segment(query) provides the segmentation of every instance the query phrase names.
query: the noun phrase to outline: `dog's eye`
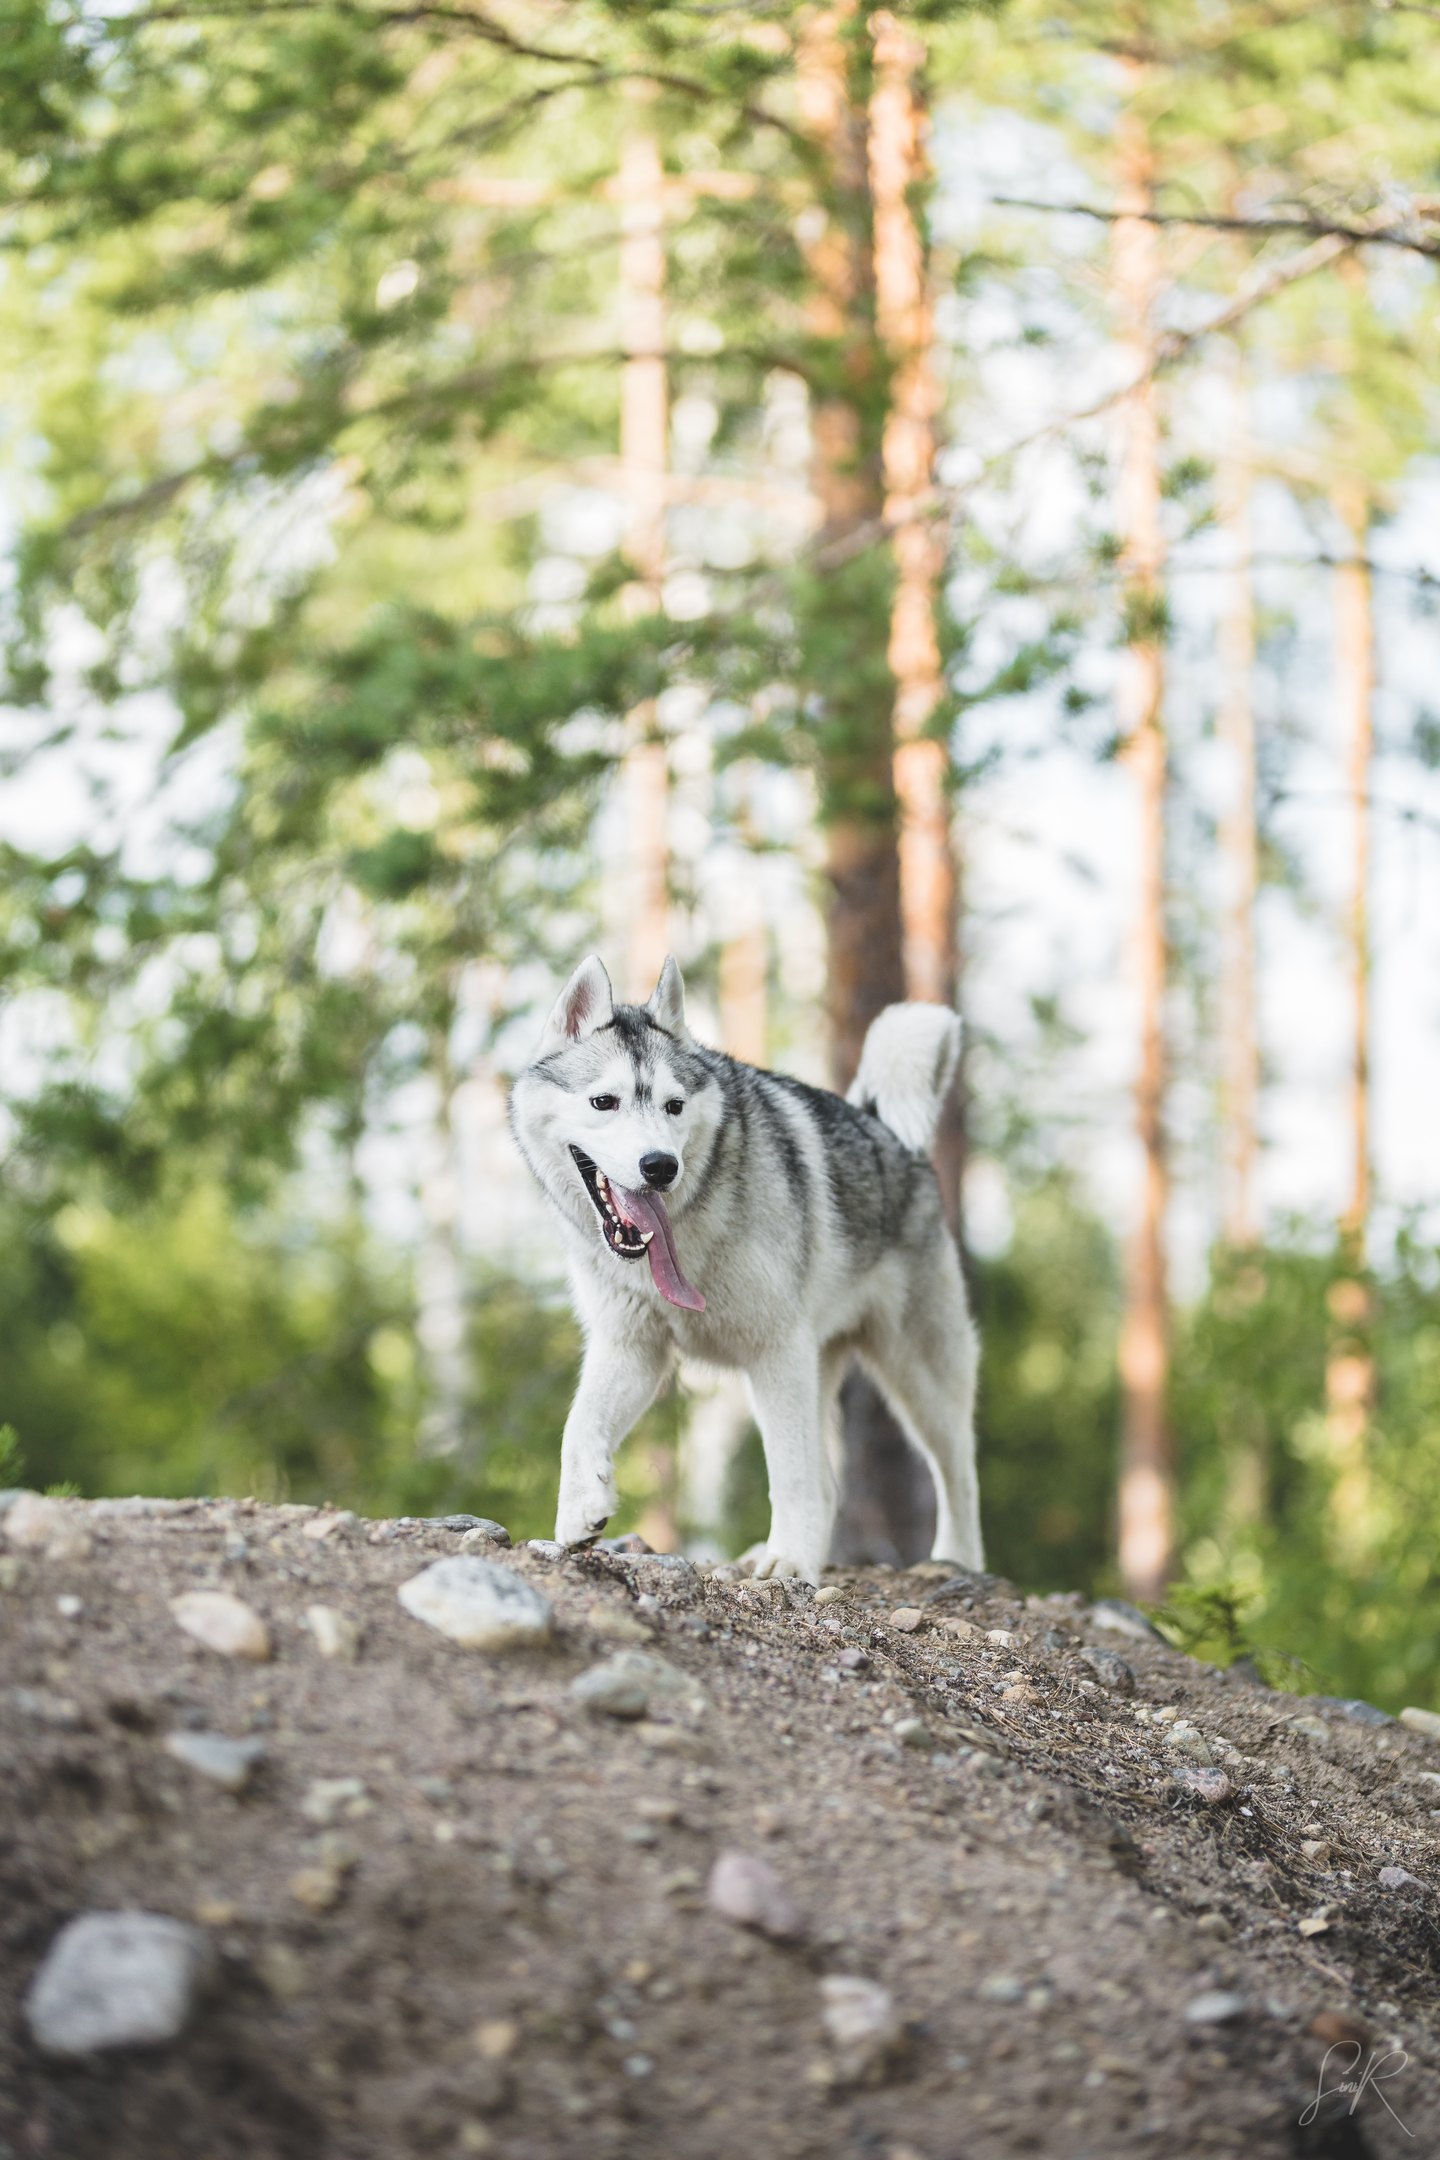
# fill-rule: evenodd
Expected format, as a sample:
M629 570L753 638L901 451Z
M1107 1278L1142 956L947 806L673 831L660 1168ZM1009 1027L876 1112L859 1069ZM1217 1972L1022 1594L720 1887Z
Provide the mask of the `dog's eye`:
M590 1106L599 1112L610 1112L619 1108L619 1098L612 1094L602 1094L590 1098Z
M677 1117L682 1113L684 1106L683 1099L673 1098L666 1102L664 1106L667 1114L672 1117Z

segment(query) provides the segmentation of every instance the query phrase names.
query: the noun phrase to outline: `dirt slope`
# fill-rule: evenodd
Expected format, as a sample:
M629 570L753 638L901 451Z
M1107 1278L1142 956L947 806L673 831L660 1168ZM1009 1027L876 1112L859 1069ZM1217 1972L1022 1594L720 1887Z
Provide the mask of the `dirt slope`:
M1288 1722L1308 1706L1101 1627L1079 1600L1026 1601L1007 1583L926 1570L834 1576L838 1596L715 1578L652 1558L474 1548L537 1585L555 1608L549 1645L504 1653L461 1648L400 1608L396 1588L460 1543L464 1525L373 1525L247 1502L30 1505L0 1564L0 2160L402 2160L424 2155L955 2160L1024 2153L1107 2160L1133 2155L1440 2155L1440 1745L1329 1709L1309 1733ZM199 1921L216 1950L213 1982L170 2045L58 2060L37 2050L22 2004L55 1934L74 1914L126 1907ZM266 1622L275 1656L263 1664L216 1654L182 1632L167 1601L207 1587L237 1592ZM575 1676L632 1645L663 1656L647 1717L616 1717L572 1699ZM265 1750L246 1792L233 1795L171 1755L166 1738L198 1730L258 1738ZM1300 2122L1316 2095L1349 2066L1351 2028L1384 2079ZM351 1620L362 1636L358 1659L322 1656L305 1612L319 1603ZM839 1975L877 1984L854 2003L824 1983Z

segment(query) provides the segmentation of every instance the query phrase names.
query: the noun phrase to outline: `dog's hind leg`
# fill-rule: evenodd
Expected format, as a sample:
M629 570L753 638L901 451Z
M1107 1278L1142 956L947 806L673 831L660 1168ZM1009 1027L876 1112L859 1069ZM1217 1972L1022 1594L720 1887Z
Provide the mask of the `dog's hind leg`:
M770 1490L771 1522L766 1548L755 1569L757 1577L788 1576L818 1582L828 1552L835 1507L835 1482L824 1439L820 1360L814 1342L803 1337L786 1345L748 1372L752 1402L762 1438Z
M588 1338L578 1388L564 1429L555 1538L561 1544L582 1544L602 1532L616 1503L612 1461L616 1449L652 1401L668 1372L671 1350L663 1338L620 1345L597 1331Z
M974 1411L978 1363L978 1339L962 1295L942 1326L926 1326L919 1340L900 1330L888 1331L880 1345L868 1346L861 1360L880 1386L904 1431L926 1460L935 1483L938 1511L932 1557L953 1560L968 1569L980 1570L984 1564L975 1455Z

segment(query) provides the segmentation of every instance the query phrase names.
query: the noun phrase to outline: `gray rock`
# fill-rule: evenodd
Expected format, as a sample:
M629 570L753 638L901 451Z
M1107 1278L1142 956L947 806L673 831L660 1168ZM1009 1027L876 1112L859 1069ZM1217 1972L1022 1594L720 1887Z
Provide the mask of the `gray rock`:
M527 1549L541 1558L553 1559L562 1558L568 1549L565 1545L553 1539L533 1538L527 1541Z
M353 1662L358 1657L360 1645L359 1631L349 1617L335 1607L316 1603L306 1608L306 1622L321 1656L342 1662Z
M1014 2006L1024 2001L1027 1991L1024 1983L1017 1978L1006 1975L991 1975L980 1981L976 1991L979 1999L1001 2005Z
M264 1743L255 1738L236 1739L225 1735L201 1731L186 1731L169 1734L163 1744L167 1753L190 1770L230 1792L238 1794L246 1788L266 1753Z
M9 1510L26 1492L27 1488L6 1488L0 1490L0 1518L4 1517Z
M891 1992L877 1982L850 1975L829 1975L820 1982L822 2025L835 2054L837 2071L842 2082L856 2084L875 2082L903 2040L903 2029Z
M430 1518L433 1527L460 1533L482 1533L483 1540L507 1548L511 1543L510 1535L503 1525L489 1518L484 1518L468 1513L453 1513ZM476 1543L482 1542L482 1538L477 1538Z
M684 1672L656 1653L635 1649L625 1649L614 1653L578 1676L567 1691L574 1702L591 1712L624 1719L636 1719L646 1716L654 1706L672 1704L697 1709L704 1708L704 1691Z
M899 1718L891 1728L893 1736L902 1746L921 1752L932 1752L937 1745L935 1735L923 1719L913 1716Z
M718 1854L710 1871L706 1894L711 1909L734 1924L750 1928L776 1940L797 1940L805 1931L805 1919L799 1907L768 1861L731 1847Z
M1164 1641L1159 1631L1139 1609L1126 1601L1114 1597L1096 1600L1089 1615L1094 1624L1106 1630L1144 1641Z
M58 1730L78 1730L84 1723L83 1713L74 1701L51 1690L26 1687L16 1687L6 1691L5 1701L14 1712L34 1723L45 1725Z
M1291 1717L1288 1722L1292 1731L1322 1746L1332 1738L1329 1725L1320 1717L1308 1714Z
M1402 1725L1426 1739L1440 1741L1440 1713L1422 1708L1411 1706L1402 1709L1398 1718Z
M1202 1734L1188 1724L1178 1723L1167 1729L1165 1743L1168 1750L1204 1767L1210 1767L1213 1763L1213 1755L1209 1743Z
M603 1538L597 1541L596 1550L616 1555L649 1555L655 1550L636 1531L612 1538Z
M48 2054L76 2057L111 2048L157 2046L177 2038L189 2020L213 1960L209 1940L202 1930L172 1918L138 1911L85 1914L69 1922L52 1943L26 1995L25 2015L36 2044Z
M1090 1669L1101 1684L1112 1691L1125 1697L1134 1696L1136 1683L1134 1670L1124 1658L1112 1650L1083 1648L1079 1653L1080 1660Z
M203 1646L223 1656L259 1662L268 1661L272 1653L270 1638L263 1619L246 1602L228 1591L198 1590L170 1599L169 1609L181 1628Z
M301 1812L305 1819L318 1827L328 1827L339 1818L356 1819L373 1811L373 1803L368 1797L363 1780L353 1776L312 1779L300 1804Z
M1199 2025L1227 2023L1243 2015L1248 2007L1246 1999L1237 1993L1220 1990L1210 1990L1197 1995L1186 2006L1183 2014L1186 2022Z
M1353 1723L1376 1728L1392 1725L1397 1721L1392 1715L1362 1699L1349 1699L1319 1695L1308 1698L1316 1708L1341 1716Z
M1387 1889L1400 1889L1412 1886L1418 1888L1423 1887L1419 1879L1403 1867L1391 1865L1379 1869L1378 1879L1381 1886Z
M436 1561L400 1586L396 1596L409 1615L468 1648L499 1650L531 1646L548 1640L553 1630L553 1609L548 1599L512 1570L467 1553Z

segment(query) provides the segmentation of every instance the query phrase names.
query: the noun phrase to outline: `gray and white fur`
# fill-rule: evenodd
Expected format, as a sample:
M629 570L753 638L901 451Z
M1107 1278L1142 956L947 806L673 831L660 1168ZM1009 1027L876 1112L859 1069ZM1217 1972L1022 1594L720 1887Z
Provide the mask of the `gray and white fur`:
M818 1580L829 1546L836 1503L836 1398L852 1358L869 1373L931 1469L939 1499L934 1554L977 1569L983 1564L972 1424L979 1345L928 1151L958 1057L960 1020L941 1006L901 1003L873 1022L848 1099L697 1045L685 1024L683 979L672 957L645 1005L615 1004L603 964L592 955L578 967L552 1009L538 1053L513 1086L510 1120L523 1157L560 1216L585 1352L579 1386L564 1430L556 1540L578 1545L599 1535L616 1504L613 1454L682 1358L744 1370L764 1446L772 1521L755 1573ZM673 1273L663 1250L673 1225Z

